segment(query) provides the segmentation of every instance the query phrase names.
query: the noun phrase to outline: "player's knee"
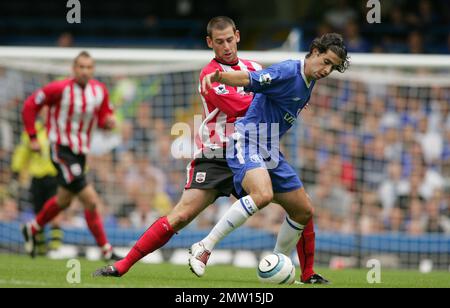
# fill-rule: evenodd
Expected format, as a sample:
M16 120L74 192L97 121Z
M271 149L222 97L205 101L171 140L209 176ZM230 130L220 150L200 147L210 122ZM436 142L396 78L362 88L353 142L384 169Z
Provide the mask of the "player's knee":
M313 217L314 213L314 209L312 205L310 204L308 204L305 209L304 212L305 219L309 220L308 221Z
M57 196L56 202L58 206L62 209L65 209L69 207L71 203L72 199L73 198Z
M272 202L274 195L272 190L270 189L266 190L261 190L254 194L251 194L251 196L253 200L258 208L261 208L267 205L271 202Z
M185 211L174 211L167 215L168 222L175 231L178 231L186 226L191 222L193 218L191 214L189 212Z
M190 223L192 218L191 217L188 213L182 212L181 213L177 213L175 221L175 225L171 225L174 230L178 230L183 228Z
M306 225L314 215L314 210L310 203L306 204L302 204L301 208L293 215L289 217L297 223L303 224L301 225Z
M96 209L99 202L98 198L92 197L87 199L83 202L84 209L92 211Z

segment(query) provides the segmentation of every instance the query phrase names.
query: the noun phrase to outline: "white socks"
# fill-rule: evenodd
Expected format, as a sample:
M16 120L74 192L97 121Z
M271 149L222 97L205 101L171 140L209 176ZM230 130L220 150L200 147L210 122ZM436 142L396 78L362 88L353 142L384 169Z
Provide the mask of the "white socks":
M305 226L298 223L286 216L286 218L283 223L278 233L276 245L273 253L281 253L289 257L300 238L303 232Z
M229 209L225 214L218 222L207 236L201 241L204 245L207 250L211 251L218 242L220 241L232 231L240 226L245 223L248 218L259 210L250 196L246 196L236 201Z

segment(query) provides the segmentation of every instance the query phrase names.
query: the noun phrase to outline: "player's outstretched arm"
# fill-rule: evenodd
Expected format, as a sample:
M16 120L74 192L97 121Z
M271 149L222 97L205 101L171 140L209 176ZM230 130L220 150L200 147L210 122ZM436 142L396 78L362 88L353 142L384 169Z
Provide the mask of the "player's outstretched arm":
M214 82L218 82L224 84L235 87L244 87L250 84L250 80L249 75L247 71L242 71L222 72L217 69L215 72L208 74L203 78L202 83L202 90L206 95L209 89L211 89Z

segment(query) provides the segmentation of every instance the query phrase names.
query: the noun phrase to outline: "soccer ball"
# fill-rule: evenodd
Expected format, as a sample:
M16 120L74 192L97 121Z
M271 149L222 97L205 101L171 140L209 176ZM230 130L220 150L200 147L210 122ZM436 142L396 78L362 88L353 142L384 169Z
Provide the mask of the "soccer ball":
M266 255L259 263L257 271L257 276L260 281L265 283L280 284L292 284L295 280L295 267L292 262L290 258L283 254L279 253L271 253L273 254Z

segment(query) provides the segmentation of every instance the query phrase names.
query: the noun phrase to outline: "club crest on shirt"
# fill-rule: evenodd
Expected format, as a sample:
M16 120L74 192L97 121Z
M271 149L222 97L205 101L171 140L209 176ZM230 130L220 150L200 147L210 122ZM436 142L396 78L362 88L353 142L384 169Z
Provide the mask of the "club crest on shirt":
M196 175L195 181L198 183L204 183L206 179L206 172L197 172Z
M71 173L75 176L80 176L82 173L82 169L80 165L81 164L72 164L70 167L70 169Z
M229 93L229 91L227 90L225 85L223 84L218 85L220 86L214 87L214 89L217 95L224 95Z
M270 85L272 80L272 78L270 74L269 73L265 73L265 74L260 75L259 80L261 86L268 85Z

